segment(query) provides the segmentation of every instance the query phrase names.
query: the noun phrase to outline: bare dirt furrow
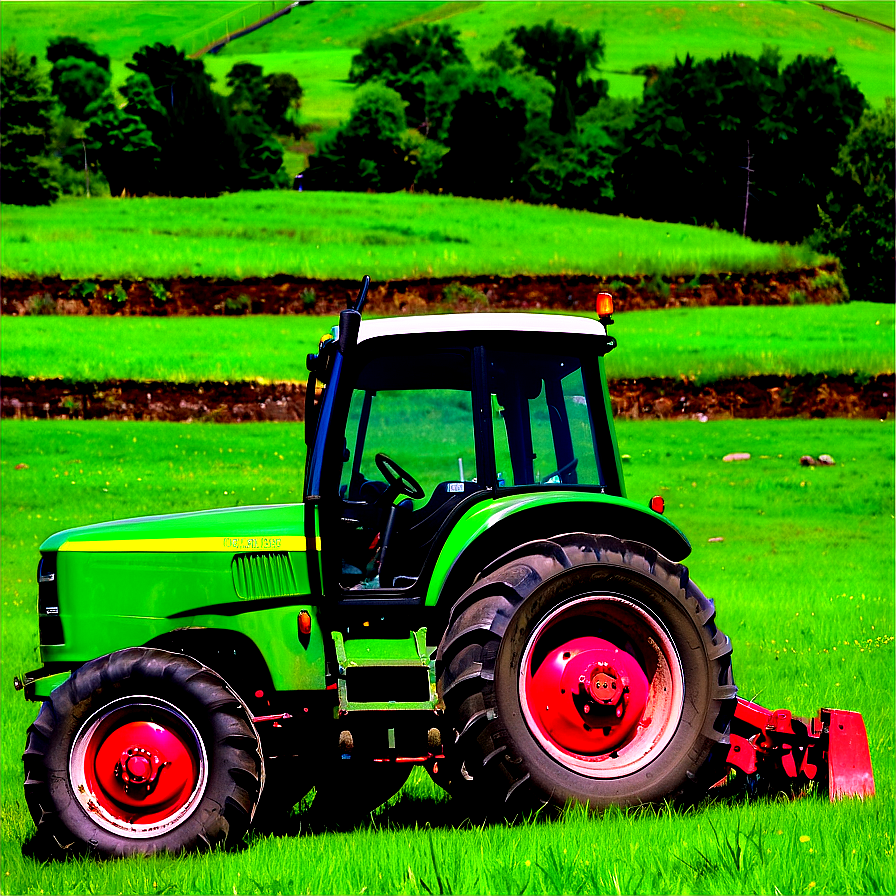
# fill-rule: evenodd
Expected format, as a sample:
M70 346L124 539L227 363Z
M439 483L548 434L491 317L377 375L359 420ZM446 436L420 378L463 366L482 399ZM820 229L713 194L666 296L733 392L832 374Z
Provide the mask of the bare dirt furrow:
M72 382L3 376L0 386L0 412L4 419L65 419L146 420L197 422L300 421L304 420L305 385L301 383L212 382L188 383L121 381ZM767 376L728 379L701 385L685 379L655 378L610 381L610 392L614 415L624 418L685 419L823 417L885 418L894 412L894 375L886 374L867 379L844 375L834 377L822 374L789 377Z
M702 274L691 277L620 276L612 277L574 276L489 276L396 280L373 283L368 300L367 313L392 314L503 309L593 310L597 291L612 292L618 310L715 305L775 305L801 303L836 303L845 299L844 284L834 263L817 268L775 272ZM317 280L280 275L274 277L233 280L194 277L156 280L119 280L73 281L60 278L26 279L3 278L1 308L3 314L132 315L143 316L336 313L357 296L357 280Z

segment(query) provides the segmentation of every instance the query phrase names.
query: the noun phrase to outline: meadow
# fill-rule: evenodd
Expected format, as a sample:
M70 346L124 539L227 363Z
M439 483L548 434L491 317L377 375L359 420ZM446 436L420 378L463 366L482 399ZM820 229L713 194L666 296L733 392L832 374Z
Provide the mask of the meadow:
M877 784L877 797L831 804L823 797L708 800L689 811L666 808L608 812L596 819L572 810L559 819L475 827L457 820L451 802L420 772L369 825L344 833L311 833L298 812L282 834L249 834L245 849L227 854L95 862L42 863L20 851L34 831L21 794L21 752L25 728L37 710L9 687L10 676L37 665L34 571L39 543L52 531L101 519L219 506L300 500L302 425L267 424L215 427L182 424L4 422L0 477L4 513L2 571L2 676L6 684L1 739L3 893L534 893L889 893L894 887L893 543L894 448L892 423L837 420L618 423L629 496L643 503L656 492L665 495L668 516L688 534L694 549L688 563L695 580L717 603L720 625L734 640L734 669L742 696L811 716L821 705L859 710L865 717ZM831 453L835 467L802 468L799 455ZM720 460L728 451L750 451L752 460L731 465Z
M260 315L239 317L174 317L170 318L51 316L4 317L0 361L3 375L87 381L126 379L184 382L215 381L305 381L305 354L316 350L321 336L337 323L337 316ZM835 306L737 306L618 312L610 331L620 344L606 360L609 377L683 376L701 383L734 376L818 374L870 376L894 371L894 305L853 302Z
M404 193L378 194L260 191L205 198L88 199L68 197L48 207L3 207L2 276L21 278L56 276L69 279L210 276L233 278L268 277L282 273L322 279L370 277L374 280L490 274L499 275L536 274L674 275L724 271L786 270L819 263L819 256L802 246L758 243L729 232L511 202Z
M804 2L632 3L611 2L495 3L413 2L316 3L300 9L204 58L223 92L226 74L235 63L248 61L263 66L266 71L293 71L304 88L303 117L328 129L348 117L355 90L346 80L352 57L367 38L382 30L422 22L441 22L460 30L467 55L474 64L513 27L553 20L585 30L600 30L607 48L601 74L610 82L610 96L640 98L644 81L631 70L644 64L667 65L688 53L698 60L734 51L758 56L765 45L778 46L785 64L799 54L834 55L874 106L893 94L894 47L892 37L894 2L848 3L855 13L886 25L889 29L831 13L817 4ZM117 86L128 73L123 64L153 34L153 39L171 43L190 53L272 11L272 3L109 3L95 2L57 4L52 19L38 2L3 3L4 40L13 35L21 51L42 58L49 38L64 33L76 34L112 57L114 82Z

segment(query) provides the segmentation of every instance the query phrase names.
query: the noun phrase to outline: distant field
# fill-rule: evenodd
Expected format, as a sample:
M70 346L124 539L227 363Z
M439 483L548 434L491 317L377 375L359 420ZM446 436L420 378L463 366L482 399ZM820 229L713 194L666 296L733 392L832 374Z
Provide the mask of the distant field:
M468 54L474 64L514 26L545 22L548 18L586 30L600 29L607 47L602 76L608 79L612 97L640 97L644 79L630 74L634 67L646 64L667 65L689 53L697 60L735 51L758 56L765 44L778 47L786 64L798 54L834 55L875 106L893 94L894 50L893 31L823 10L820 4L804 2L648 2L468 2L378 2L318 3L297 9L276 22L230 44L214 57L206 55L205 62L223 92L225 75L237 61L251 61L268 71L292 71L305 88L304 117L328 129L347 117L355 92L346 80L351 57L366 39L378 31L421 21L444 22L460 30ZM112 56L115 85L127 74L122 64L149 38L175 44L189 53L200 49L212 40L270 13L285 3L161 2L64 2L54 4L51 18L42 2L4 2L2 8L4 42L14 38L22 51L42 58L48 38L69 32L96 43L99 50ZM892 28L896 3L888 2L842 3L838 5Z
M822 705L861 711L867 724L877 797L831 804L823 797L705 802L689 810L609 811L598 819L572 811L559 821L448 827L452 804L423 774L415 774L394 805L378 814L377 825L343 833L309 834L294 817L293 836L249 834L246 848L226 854L44 863L21 853L35 831L21 794L23 733L38 709L9 690L4 695L1 760L3 894L198 893L344 894L519 893L533 894L714 893L884 894L893 892L894 706L892 683L894 635L892 501L894 460L892 424L866 421L799 421L643 422L618 424L629 495L641 503L657 492L666 497L667 515L687 533L695 548L687 563L696 582L717 604L719 626L732 638L734 671L742 696L809 717ZM299 499L303 453L302 425L249 424L235 427L140 423L57 423L4 421L1 466L3 516L0 589L3 681L38 665L34 580L38 545L47 535L64 527L123 516ZM798 459L801 453L834 455L836 467L801 468ZM727 451L751 451L752 461L732 465L720 459Z
M87 381L118 379L157 380L178 382L259 380L266 381L303 381L307 378L304 359L336 321L336 317L270 316L244 317L3 317L2 374ZM725 377L767 374L791 375L813 373L873 375L894 371L894 306L871 303L852 303L836 306L725 307L626 312L617 314L611 332L620 344L606 359L609 377L686 376L702 383Z
M728 232L517 203L414 194L372 194L275 191L232 194L213 199L104 199L64 198L50 207L3 207L2 276L28 278L57 275L66 278L267 277L282 273L315 278L402 279L488 274L691 274L699 272L778 270L817 264L820 258L805 248L757 243Z

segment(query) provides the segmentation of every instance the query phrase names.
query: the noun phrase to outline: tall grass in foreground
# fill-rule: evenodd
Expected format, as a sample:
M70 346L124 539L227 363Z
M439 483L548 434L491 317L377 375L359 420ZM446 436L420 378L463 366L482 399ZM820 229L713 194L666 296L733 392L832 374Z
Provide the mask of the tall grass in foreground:
M809 716L823 705L859 710L865 715L877 784L875 799L830 804L824 799L705 802L688 812L666 808L608 812L595 819L573 809L559 820L479 827L453 823L451 801L418 773L371 825L346 833L308 834L299 814L286 825L291 835L249 835L245 851L201 856L42 864L20 853L34 831L22 798L20 757L25 729L38 709L11 692L10 676L38 665L34 578L38 544L52 531L90 521L180 509L299 500L303 446L301 425L268 424L221 427L181 424L4 422L0 477L2 505L2 653L0 671L5 682L0 760L2 787L2 893L384 893L671 893L893 893L894 883L894 551L892 510L894 450L892 425L874 421L622 422L618 428L630 498L644 502L654 493L664 494L669 518L685 530L695 547L688 563L695 581L717 602L719 626L734 640L734 670L742 696ZM802 468L800 454L833 454L836 467ZM730 451L748 451L753 460L732 465L720 459Z
M4 375L91 381L126 379L195 382L206 380L305 381L305 357L337 321L337 317L269 316L247 317L176 317L172 318L106 317L4 317L0 364ZM610 331L620 345L606 358L609 377L684 376L705 382L731 376L814 373L874 375L894 370L894 305L858 302L835 306L733 307L680 309L618 313Z
M816 263L819 257L804 247L757 243L728 232L517 203L403 193L385 194L267 191L232 194L210 199L102 199L66 198L49 207L3 207L2 274L8 277L60 276L64 278L269 277L280 273L313 278L359 278L368 273L374 280L471 275L650 274L658 275L721 271L785 270Z

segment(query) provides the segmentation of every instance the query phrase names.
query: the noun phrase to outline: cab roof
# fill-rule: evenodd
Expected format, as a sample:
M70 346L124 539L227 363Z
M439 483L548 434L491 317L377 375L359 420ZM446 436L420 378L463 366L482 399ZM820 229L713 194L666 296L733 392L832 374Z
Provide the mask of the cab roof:
M526 333L531 334L545 333L567 335L607 336L606 329L599 321L580 316L523 312L482 312L470 313L427 315L361 320L358 343L381 337L392 336L468 332Z

